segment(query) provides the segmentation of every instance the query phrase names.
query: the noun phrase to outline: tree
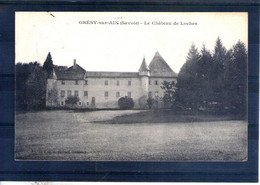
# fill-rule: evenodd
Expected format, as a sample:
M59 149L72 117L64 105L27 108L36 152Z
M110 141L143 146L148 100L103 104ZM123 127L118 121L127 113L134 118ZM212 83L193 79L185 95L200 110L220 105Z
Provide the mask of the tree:
M77 104L79 101L79 97L77 96L71 96L67 97L67 99L65 100L65 104L70 107L74 107L76 104L77 106Z
M53 65L52 57L51 56L50 52L49 52L45 61L43 65L43 69L47 72L48 76L49 76L52 71L54 66Z
M25 97L27 108L28 109L41 109L45 107L46 97L46 88L47 78L47 74L43 69L42 71L42 67L38 65L35 65L35 67L33 71L29 76L26 82Z
M214 102L217 106L218 104L219 109L223 109L224 108L223 99L225 97L223 97L225 89L225 72L227 65L231 59L230 57L231 51L227 51L225 47L224 47L220 38L218 37L216 41L216 43L213 55L213 63L211 68L210 69L210 76L209 76L211 92L210 102Z
M176 86L174 81L164 81L162 84L161 88L164 90L164 95L162 99L165 107L173 107L174 105L175 100Z
M183 65L177 78L177 82L176 87L177 87L176 92L176 105L185 108L194 108L198 107L196 98L198 97L196 93L197 91L197 87L199 82L197 76L198 78L199 73L198 72L198 63L201 57L198 51L198 50L194 44L192 44L188 53L185 64Z
M227 108L233 113L240 114L240 115L245 117L246 113L247 101L247 53L246 48L244 43L240 41L239 41L233 46L231 54L231 59L228 64L225 73L225 77L226 81L225 86L226 92L224 97L225 103L226 108Z
M123 97L121 97L118 101L119 108L122 109L132 109L134 107L134 103L133 99L127 96Z
M201 50L201 56L197 64L197 68L196 85L196 93L197 99L196 97L197 102L196 103L199 109L205 109L207 105L210 100L211 93L210 84L211 82L209 81L210 77L210 70L212 66L213 62L213 59L209 50L208 51L203 43L203 46Z
M150 110L152 108L154 101L154 99L150 97L147 99L147 104Z

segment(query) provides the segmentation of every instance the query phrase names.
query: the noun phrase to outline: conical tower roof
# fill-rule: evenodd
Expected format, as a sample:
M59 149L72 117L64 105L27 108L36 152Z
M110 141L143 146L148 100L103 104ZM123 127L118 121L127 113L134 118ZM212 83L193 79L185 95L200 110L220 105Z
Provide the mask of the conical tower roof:
M139 69L139 72L145 71L149 71L149 69L145 60L145 58L144 58L141 65Z
M163 58L161 56L158 51L157 51L150 64L149 63L149 68L151 72L173 72L173 71Z

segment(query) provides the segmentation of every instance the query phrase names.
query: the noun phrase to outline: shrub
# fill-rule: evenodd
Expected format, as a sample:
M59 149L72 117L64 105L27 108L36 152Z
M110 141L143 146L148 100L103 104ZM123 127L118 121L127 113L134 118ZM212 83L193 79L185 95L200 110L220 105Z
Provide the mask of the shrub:
M151 109L154 103L154 99L150 97L147 99L147 104L149 108L150 109Z
M77 96L70 96L65 100L65 104L68 105L72 106L77 104L79 101L79 97Z
M122 97L118 100L118 104L120 109L132 109L134 106L134 102L132 98L125 96L127 97Z

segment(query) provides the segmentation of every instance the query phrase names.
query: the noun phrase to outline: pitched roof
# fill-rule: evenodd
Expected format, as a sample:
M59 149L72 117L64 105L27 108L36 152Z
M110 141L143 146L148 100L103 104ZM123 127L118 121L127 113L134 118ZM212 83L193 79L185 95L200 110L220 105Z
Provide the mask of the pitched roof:
M173 71L163 58L161 56L158 51L157 53L156 51L155 55L149 65L150 73L151 76L162 76L177 77L177 74L174 72Z
M72 71L56 71L56 73L57 79L64 80L82 80L84 79L84 75L85 73L78 72Z
M149 69L145 60L145 58L144 58L141 65L139 69L139 72L145 71L149 71Z
M63 71L59 71L57 70L55 71L56 73L57 78L63 80L83 80L84 78L84 76L86 72L82 67L76 64L73 66L72 66L69 68Z
M85 73L86 71L86 70L77 64L76 63L74 68L74 66L69 67L67 70L67 71L71 71Z

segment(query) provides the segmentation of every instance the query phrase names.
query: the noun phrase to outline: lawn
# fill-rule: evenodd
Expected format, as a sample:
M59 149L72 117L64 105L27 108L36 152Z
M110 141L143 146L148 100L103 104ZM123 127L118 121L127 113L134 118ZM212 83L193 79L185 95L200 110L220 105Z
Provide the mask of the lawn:
M15 132L15 155L17 160L71 160L100 161L196 161L243 161L247 160L247 121L235 120L229 117L189 115L178 115L165 111L141 111L137 110L115 111L107 111L78 112L74 111L51 111L29 112L16 115Z

